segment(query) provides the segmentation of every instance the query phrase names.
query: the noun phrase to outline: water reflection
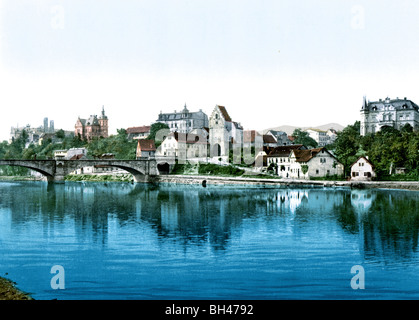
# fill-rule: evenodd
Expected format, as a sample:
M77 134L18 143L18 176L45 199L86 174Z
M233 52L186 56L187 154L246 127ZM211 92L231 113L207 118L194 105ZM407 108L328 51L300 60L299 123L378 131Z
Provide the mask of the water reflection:
M39 183L14 183L1 185L0 209L10 210L10 225L17 229L19 225L29 225L41 228L45 238L50 237L64 224L73 227L77 243L94 242L106 246L108 242L110 223L116 221L118 228L131 227L135 230L136 226L143 225L152 230L159 241L171 241L185 245L210 245L213 250L226 250L234 232L241 233L247 220L257 220L268 225L275 219L288 232L298 234L307 225L315 225L318 231L328 224L339 226L343 232L358 235L361 244L360 248L365 259L384 261L395 258L408 259L417 252L419 223L418 193L399 191L316 189L284 189L241 187L230 187L166 186L90 183L92 184L68 183L64 185L51 185Z
M357 233L361 237L363 254L366 260L372 260L386 263L394 259L399 260L410 259L417 252L418 246L419 220L419 204L418 193L414 192L393 190L352 190L351 192L344 195L342 205L334 207L338 215L338 220L343 229L351 233Z

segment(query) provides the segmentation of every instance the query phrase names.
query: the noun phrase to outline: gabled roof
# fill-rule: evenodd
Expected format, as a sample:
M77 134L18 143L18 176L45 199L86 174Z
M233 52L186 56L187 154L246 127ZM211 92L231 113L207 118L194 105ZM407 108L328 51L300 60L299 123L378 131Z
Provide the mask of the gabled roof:
M266 143L277 143L276 139L271 135L263 135L263 142Z
M222 114L223 118L224 116L225 121L227 121L231 122L232 120L229 115L225 107L223 106L221 106L217 105L217 106Z
M334 158L336 159L334 155L329 152L326 148L322 147L321 148L317 148L304 150L295 150L291 151L293 152L297 162L307 162L309 161L322 151L326 152Z
M126 129L126 131L128 134L141 133L145 133L150 132L151 127L149 126L142 126L138 127L131 127Z
M370 160L364 156L360 156L350 167L351 169L360 159L364 159L367 163L369 163L373 169L375 168L372 162L368 161Z
M79 160L83 158L87 158L82 154L77 154L73 156L68 160Z
M322 148L316 148L318 149L299 150L293 150L297 162L308 162L320 152Z
M139 139L138 142L138 146L139 150L144 151L156 151L156 149L155 144L153 140L141 139Z
M292 150L305 149L305 146L301 144L297 144L299 145L292 145L280 146L273 148L269 154L267 155L270 157L288 157Z

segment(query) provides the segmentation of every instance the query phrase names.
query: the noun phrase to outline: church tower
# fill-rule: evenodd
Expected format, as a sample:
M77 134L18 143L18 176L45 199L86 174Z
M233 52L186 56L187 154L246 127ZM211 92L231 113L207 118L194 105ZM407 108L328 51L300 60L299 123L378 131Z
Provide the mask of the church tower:
M98 120L100 127L100 136L107 138L108 136L108 118L105 114L104 106L103 105L101 115L98 119Z
M367 100L365 95L363 98L363 102L362 107L360 112L361 116L360 127L360 134L361 136L365 136L367 132L368 120L368 105Z

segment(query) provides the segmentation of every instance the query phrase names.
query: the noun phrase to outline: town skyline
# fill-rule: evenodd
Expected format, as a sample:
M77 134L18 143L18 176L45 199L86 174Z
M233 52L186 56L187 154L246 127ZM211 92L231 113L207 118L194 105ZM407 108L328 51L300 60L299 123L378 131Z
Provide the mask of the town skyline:
M0 120L0 141L8 140L11 126L40 126L44 117L54 119L56 129L73 130L78 116L85 118L99 113L103 105L109 117L109 134L115 134L117 129L145 125L155 122L160 111L169 112L182 109L185 102L193 112L201 109L208 114L216 104L225 106L233 119L249 130L261 130L284 125L312 127L329 123L338 123L345 126L359 120L363 95L372 101L388 97L406 97L415 102L419 101L419 90L414 82L419 63L416 57L419 53L415 32L419 25L415 17L419 4L413 1L349 1L343 5L328 1L317 4L305 0L297 2L215 1L178 2L160 1L151 3L132 1L121 4L111 0L100 4L94 1L77 1L58 3L51 1L25 1L17 3L9 0L1 0L0 5L0 104L5 113Z

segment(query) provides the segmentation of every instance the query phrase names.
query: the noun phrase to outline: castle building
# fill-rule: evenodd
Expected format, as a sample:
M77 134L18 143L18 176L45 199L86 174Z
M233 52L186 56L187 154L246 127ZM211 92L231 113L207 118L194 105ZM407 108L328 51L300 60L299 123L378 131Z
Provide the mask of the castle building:
M379 99L379 101L371 102L366 100L364 96L361 112L360 134L365 135L371 133L375 133L385 126L392 127L399 130L406 124L410 124L414 130L419 130L419 106L407 98L401 99L398 98L394 99L386 98L385 100Z
M242 148L243 140L243 130L242 126L238 123L233 121L229 115L225 107L223 106L216 105L210 117L209 122L209 133L210 155L212 157L225 157L229 155L229 151L233 149L233 145L238 145Z
M164 123L169 126L171 132L189 133L195 129L200 129L208 127L208 117L201 109L197 112L190 112L185 104L184 108L181 112L167 113L160 113L156 122Z
M87 119L81 119L79 116L75 125L75 136L80 135L81 139L86 140L90 140L95 137L99 137L108 138L108 118L105 114L104 108L103 106L101 116L99 117L96 115L92 115Z

